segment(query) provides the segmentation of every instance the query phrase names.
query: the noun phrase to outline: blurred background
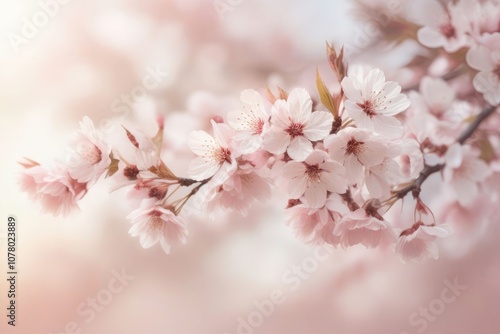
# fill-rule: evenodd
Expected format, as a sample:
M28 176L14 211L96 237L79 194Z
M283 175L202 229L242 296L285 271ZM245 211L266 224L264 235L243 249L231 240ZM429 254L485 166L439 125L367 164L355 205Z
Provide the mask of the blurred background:
M240 91L249 87L262 91L266 84L291 89L299 85L314 92L314 70L317 65L328 83L334 82L325 60L325 41L367 47L360 39L364 24L354 19L352 1L246 0L52 0L0 0L0 153L1 270L0 283L0 333L248 333L500 333L498 314L500 295L500 236L499 221L469 219L474 233L458 235L448 244L441 244L439 260L404 265L391 253L354 248L327 253L301 243L284 223L283 200L278 193L271 203L254 205L247 218L236 214L218 215L213 221L201 215L190 218L188 245L175 247L167 257L159 246L144 251L137 240L128 236L127 214L135 208L123 200L123 192L109 193L110 182L99 183L80 203L81 212L64 219L40 214L39 203L32 203L17 187L18 161L25 156L44 164L62 156L62 148L85 114L112 138L122 135L118 123L153 134L155 130L154 114L166 114L166 161L173 161L173 171L182 172L191 157L185 153L188 131L206 127L210 118L238 106ZM16 327L7 326L7 300L5 228L9 213L18 218L18 310ZM389 70L404 61L405 56L396 52L391 58L366 56L373 64L379 62ZM447 291L454 301L444 303L442 291L458 281L461 288ZM157 83L141 91L147 75L154 77ZM281 301L269 307L272 297Z

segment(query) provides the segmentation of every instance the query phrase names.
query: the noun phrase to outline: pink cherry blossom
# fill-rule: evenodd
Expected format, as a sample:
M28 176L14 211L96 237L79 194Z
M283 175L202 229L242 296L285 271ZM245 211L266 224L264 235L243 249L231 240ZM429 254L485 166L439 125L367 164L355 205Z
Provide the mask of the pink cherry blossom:
M342 82L342 87L346 95L345 109L348 114L355 122L357 127L372 130L381 135L393 138L396 137L401 137L404 131L403 126L394 116L409 108L410 102L406 95L401 94L401 86L393 81L386 82L384 74L382 70L376 68L369 71L366 76L350 75L344 78Z
M327 154L323 151L319 150L315 150L306 158L304 162L290 161L283 167L282 172L284 177L290 180L288 186L288 191L290 198L297 199L304 195L306 204L312 208L319 208L325 205L327 197L327 192L343 193L347 190L347 185L344 177L345 173L344 167L335 161L329 160Z
M366 180L365 184L371 196L375 198L389 197L391 188L391 186L397 185L402 179L401 172L401 168L393 157L386 157L379 165L371 166L366 168Z
M263 202L267 200L271 197L271 189L269 180L261 176L255 168L250 162L240 160L238 163L238 168L230 171L223 178L217 177L213 178L204 188L200 193L205 208L208 212L213 213L218 210L227 211L235 211L244 216L248 214L248 209L255 200Z
M240 150L242 154L247 154L255 152L261 148L263 139L263 134L269 126L269 113L264 106L264 101L260 94L254 90L246 90L241 93L241 100L243 104L242 109L229 112L227 117L229 125L238 131L235 138L240 144Z
M293 204L287 209L285 218L287 225L291 227L294 233L298 238L306 243L320 245L325 243L337 246L340 242L340 238L333 233L336 223L341 220L342 216L349 211L338 194L332 193L327 200L325 206L318 208L312 208L304 204L297 200L290 200ZM295 201L298 203L293 203Z
M221 124L211 121L214 133L214 137L203 131L195 131L190 134L188 140L188 146L198 157L191 161L188 170L189 177L195 180L200 181L208 179L214 175L224 166L223 171L236 168L236 163L235 158L237 154L234 149L231 138L234 133L226 124Z
M467 14L471 27L471 35L477 39L481 39L481 36L492 33L500 32L500 4L497 0L473 1L467 1L461 0L461 2L466 3Z
M111 152L111 148L107 142L103 139L100 131L95 129L92 121L88 117L84 117L80 124L81 129L77 131L70 145L70 151L67 162L69 167L68 171L73 179L77 180L81 183L88 183L93 184L107 169L111 161L109 155Z
M422 142L428 140L437 145L448 145L454 142L461 130L461 122L465 119L471 116L456 101L456 92L448 83L439 78L424 77L420 84L420 92L411 91L410 96L412 106L408 113L409 121L407 127Z
M147 199L142 201L140 208L130 213L127 218L131 220L131 226L129 233L132 237L140 236L140 243L143 248L149 248L159 242L165 253L169 254L172 245L179 243L185 244L188 233L184 220L173 213L172 209L161 206L156 200Z
M340 163L345 167L347 180L352 184L361 183L363 176L363 166L374 166L382 163L385 157L389 155L389 149L378 139L369 132L363 129L347 128L335 134L330 136L324 140L324 144L328 151L331 158Z
M338 240L339 238L333 235L333 228L335 227L335 223L328 209L324 207L317 209L311 208L303 204L298 204L286 210L286 216L285 218L286 224L292 228L294 235L304 242L310 244L322 244L326 242L334 245L338 244ZM328 231L331 233L323 233Z
M468 205L477 197L479 189L478 184L482 182L490 176L492 171L484 161L479 158L479 152L474 151L469 145L461 145L457 143L449 147L445 157L446 164L443 173L444 181L451 185L460 204L464 205Z
M298 161L303 161L314 150L311 141L318 141L324 139L330 132L332 126L333 118L331 113L323 111L318 111L312 112L312 102L309 93L304 89L294 89L289 95L288 100L277 100L272 108L271 121L272 124L264 139L264 144L263 148L274 154L281 154L287 152L291 158Z
M436 238L441 237L447 237L451 234L451 230L447 226L443 225L438 226L434 225L426 225L421 222L417 222L410 228L403 231L402 232L399 237L395 249L396 253L400 256L401 260L406 263L412 260L417 260L426 257L438 258L438 249L435 243Z
M473 68L480 72L474 77L473 84L475 89L484 95L484 97L491 105L496 106L500 104L500 42L497 48L490 49L490 48L483 46L478 46L469 50L467 54L467 63ZM497 38L500 41L500 33Z
M68 216L70 213L79 209L77 203L87 193L87 184L78 182L70 176L66 166L59 163L52 168L47 168L40 165L36 165L26 169L21 173L19 181L22 190L28 193L30 199L39 201L42 206L42 212L53 214L55 216L60 215L64 217Z
M361 244L368 248L374 248L383 245L388 245L395 242L396 236L390 225L384 221L369 215L364 209L359 209L344 216L340 222L338 222L333 232L336 235L340 237L340 244L345 248L359 244Z
M455 91L447 82L440 78L433 78L425 76L420 83L420 93L422 94L415 98L416 103L418 100L419 106L416 108L421 112L425 111L438 119L442 119L444 113L451 107L456 95Z
M423 1L426 10L421 11L422 15L415 20L424 26L418 32L417 36L420 43L429 48L444 48L447 52L452 53L457 51L461 48L467 46L469 41L467 33L470 28L470 24L465 7L465 2L454 3L450 2L445 6L436 0Z
M398 163L400 167L400 174L404 181L408 181L413 180L417 178L424 167L424 157L421 148L420 144L416 140L409 138L404 138L404 139L396 143L400 150L400 155L395 159Z

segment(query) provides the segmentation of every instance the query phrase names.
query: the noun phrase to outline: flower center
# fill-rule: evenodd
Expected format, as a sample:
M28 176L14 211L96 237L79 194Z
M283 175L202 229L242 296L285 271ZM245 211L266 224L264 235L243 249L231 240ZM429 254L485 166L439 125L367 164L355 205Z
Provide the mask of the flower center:
M228 148L224 148L220 147L215 153L214 151L214 157L216 161L220 164L224 163L225 162L231 163L231 153L229 149Z
M357 141L353 138L351 138L348 142L346 148L346 154L349 155L353 154L356 155L362 152L364 142L359 142Z
M320 180L321 173L322 171L318 164L314 165L307 165L306 169L306 173L309 179L309 180L319 182Z
M159 200L162 200L167 195L168 189L168 184L164 185L160 185L151 187L148 193L149 197L151 198L155 198Z
M374 102L370 101L366 101L363 103L358 105L368 116L372 117L376 115Z
M96 164L100 162L102 158L102 153L99 148L95 145L90 143L84 143L80 145L79 144L78 151L82 157L86 160L92 165Z
M255 134L261 134L263 130L264 122L263 120L259 118L259 119L253 122L251 127L252 127L254 135Z
M292 122L289 127L285 130L292 138L299 136L303 136L304 135L303 131L304 127L304 124Z
M124 168L123 173L126 178L130 180L136 180L139 173L137 166L133 165L131 165Z
M498 81L500 81L500 65L499 63L493 71L493 74L496 75Z
M151 218L148 225L148 230L151 231L159 231L162 229L164 222L161 218L162 214L160 211L155 210L150 213Z
M448 22L440 26L440 29L442 33L446 38L450 39L456 36L456 31L455 29L450 22Z

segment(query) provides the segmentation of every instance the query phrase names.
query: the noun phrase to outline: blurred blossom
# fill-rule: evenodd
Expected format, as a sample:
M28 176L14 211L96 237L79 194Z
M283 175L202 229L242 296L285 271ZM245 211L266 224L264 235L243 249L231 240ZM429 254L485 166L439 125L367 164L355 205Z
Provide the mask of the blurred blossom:
M442 302L443 283L457 278L467 286L442 314L425 322L425 333L480 333L497 331L500 269L498 214L500 162L499 116L493 107L500 103L500 7L496 0L425 1L393 0L290 1L224 0L112 0L108 1L6 0L0 4L0 105L3 117L0 126L2 166L0 212L17 216L19 241L18 324L15 329L0 321L0 333L68 333L77 327L84 333L232 333L244 331L258 333L393 333L421 329L408 319L425 307ZM484 110L492 112L464 142L456 141ZM325 41L334 46L337 57L345 45L343 62L325 51ZM2 252L7 236L6 224L0 224ZM422 174L433 171L421 185L417 182ZM7 280L0 279L0 291L7 287Z

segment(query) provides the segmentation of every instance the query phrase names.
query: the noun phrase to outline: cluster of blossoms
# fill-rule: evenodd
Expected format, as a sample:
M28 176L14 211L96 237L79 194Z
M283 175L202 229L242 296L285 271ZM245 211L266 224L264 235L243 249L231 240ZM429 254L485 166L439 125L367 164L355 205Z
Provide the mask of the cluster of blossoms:
M397 82L387 80L382 69L346 63L344 52L327 45L328 62L339 84L338 90L331 92L317 71L317 99L305 89L296 88L288 92L280 88L275 95L269 88L265 97L255 89L241 92L241 108L228 113L226 119L217 116L211 120L212 131L194 131L189 135L187 145L196 156L190 163L185 177L176 176L161 158L164 120L159 118L159 132L153 137L124 130L134 153L125 159L120 152L110 146L88 118L84 118L71 146L67 160L49 168L30 160L23 163L25 169L21 175L22 189L41 202L45 211L65 215L72 211L94 183L105 174L116 179L117 188L128 187L128 195L140 201L139 207L128 216L132 224L129 234L140 237L140 244L146 249L159 242L167 254L173 244L186 242L187 228L181 209L194 197L205 212L235 211L244 215L255 200L266 201L274 189L282 192L288 200L286 222L304 242L345 248L360 244L368 248L393 249L404 262L428 256L438 258L436 239L449 236L452 228L443 221L437 221L421 195L422 186L430 175L441 173L442 191L451 194L453 205L465 211L470 210L485 196L496 202L498 189L485 184L500 177L500 145L497 107L500 103L500 3L492 1L461 1L447 3L428 1L438 16L424 22L400 25L402 35L413 36L430 51L427 61L413 62L407 66L420 82L419 86L404 90ZM414 220L396 224L390 217L390 209L411 194ZM438 77L425 68L443 72Z

